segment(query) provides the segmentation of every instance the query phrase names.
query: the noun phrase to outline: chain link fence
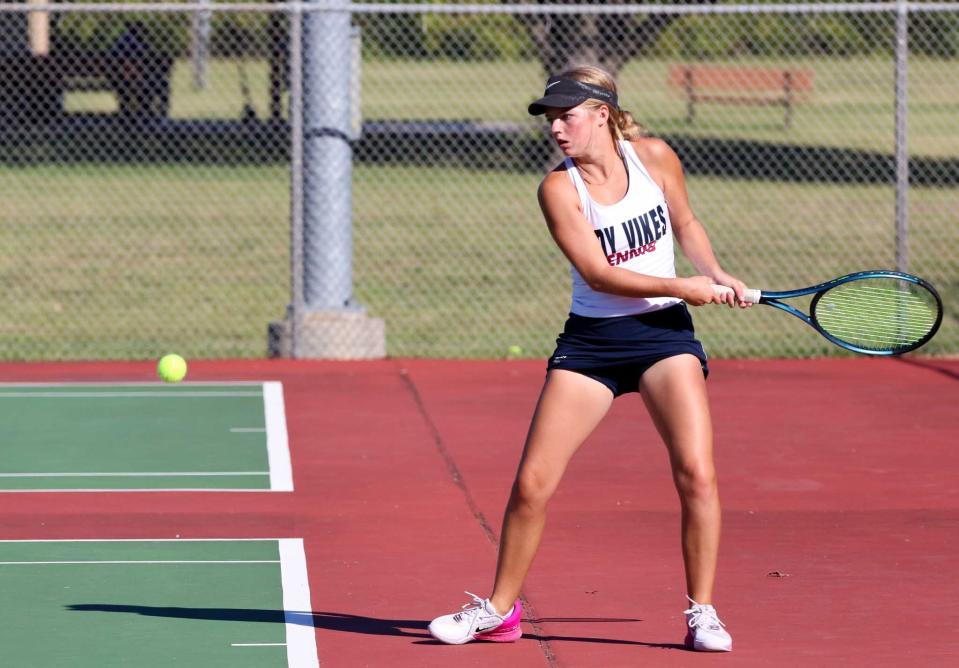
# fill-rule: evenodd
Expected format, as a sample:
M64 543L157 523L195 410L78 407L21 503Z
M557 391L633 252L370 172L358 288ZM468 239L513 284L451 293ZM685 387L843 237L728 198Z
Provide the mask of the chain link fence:
M581 61L601 64L618 77L621 104L652 134L668 140L684 162L691 201L726 269L761 289L792 289L860 269L900 267L935 283L948 311L940 334L922 351L942 355L959 353L959 225L959 90L953 73L959 61L959 3L634 4L600 3L363 4L328 2L295 4L0 4L0 275L3 279L0 359L149 359L172 349L189 357L348 356L358 340L368 352L381 336L388 355L428 357L543 357L551 351L569 307L569 265L550 238L536 203L536 186L557 159L541 118L527 117L526 104L541 94L547 74ZM712 357L841 355L807 328L770 308L740 312L707 306L694 311L698 331ZM679 272L693 272L680 256Z

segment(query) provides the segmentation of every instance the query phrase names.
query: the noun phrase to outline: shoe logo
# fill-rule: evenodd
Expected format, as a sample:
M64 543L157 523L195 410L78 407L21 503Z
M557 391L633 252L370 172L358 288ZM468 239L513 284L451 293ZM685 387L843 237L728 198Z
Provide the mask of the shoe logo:
M494 625L483 627L477 626L475 630L476 633L482 633L496 628L500 625L498 624L494 624Z

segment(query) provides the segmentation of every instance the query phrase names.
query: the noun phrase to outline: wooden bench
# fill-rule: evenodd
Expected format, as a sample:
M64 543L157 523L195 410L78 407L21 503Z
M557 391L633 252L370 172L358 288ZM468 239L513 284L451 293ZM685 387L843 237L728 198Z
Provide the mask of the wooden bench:
M682 90L685 95L687 106L687 122L692 123L695 118L695 107L697 103L713 102L730 104L781 105L784 110L784 127L788 129L791 125L794 105L805 98L805 94L813 89L814 72L807 69L787 69L783 68L700 64L677 64L670 67L669 84Z
M12 55L0 59L0 127L46 124L61 120L64 115L64 94L71 91L109 91L115 94L117 101L117 113L125 118L144 119L165 118L168 114L170 99L170 78L174 60L169 55L153 54L149 57L135 58L100 52L63 50L53 50L49 55L37 56L27 53Z
M51 68L61 80L64 91L89 91L110 90L116 95L119 114L124 116L165 117L169 109L170 81L173 60L170 56L154 53L138 56L99 52L54 50L49 57Z

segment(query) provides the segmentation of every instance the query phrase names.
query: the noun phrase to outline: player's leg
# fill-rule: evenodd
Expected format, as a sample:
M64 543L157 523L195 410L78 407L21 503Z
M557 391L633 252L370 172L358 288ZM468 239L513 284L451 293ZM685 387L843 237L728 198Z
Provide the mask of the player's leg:
M533 416L523 452L504 517L493 593L486 601L475 596L473 603L462 612L437 618L429 626L431 634L444 642L458 644L475 640L510 641L521 637L519 593L540 542L544 527L547 502L555 491L572 456L608 411L614 397L609 388L594 379L572 371L554 370L549 372Z
M694 355L684 354L667 358L655 364L644 373L640 381L641 394L652 418L668 449L675 485L679 494L682 514L682 546L688 595L696 605L690 610L696 612L696 623L703 625L702 638L697 638L697 649L730 649L731 641L722 629L711 603L716 573L721 524L721 513L712 448L712 427L705 382L700 361Z
M609 389L598 381L578 373L562 370L550 371L533 417L521 460L504 516L496 576L491 601L500 612L509 608L517 597L540 542L545 524L547 503L557 488L571 458L609 410L614 397Z

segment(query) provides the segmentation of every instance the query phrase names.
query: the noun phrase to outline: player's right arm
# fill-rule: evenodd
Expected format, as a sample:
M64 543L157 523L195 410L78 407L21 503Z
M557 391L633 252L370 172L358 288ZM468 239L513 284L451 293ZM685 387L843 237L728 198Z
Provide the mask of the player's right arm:
M550 233L560 249L591 288L597 291L629 297L652 297L675 296L692 305L700 305L716 301L711 278L704 276L685 278L668 278L651 276L611 266L604 255L594 231L582 211L579 196L565 171L557 170L549 173L540 185L538 192L538 200Z

